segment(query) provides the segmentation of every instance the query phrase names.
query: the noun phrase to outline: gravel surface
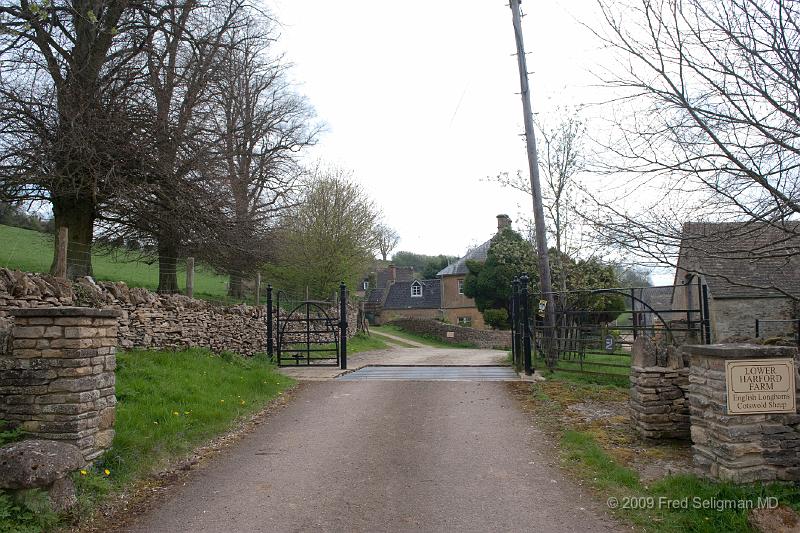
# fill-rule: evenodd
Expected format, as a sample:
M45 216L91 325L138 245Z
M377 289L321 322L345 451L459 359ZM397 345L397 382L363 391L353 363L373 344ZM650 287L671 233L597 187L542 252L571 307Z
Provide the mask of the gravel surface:
M507 385L500 382L428 382L330 381L307 384L290 403L231 449L196 472L161 505L140 517L125 532L371 531L494 531L591 532L616 531L622 529L605 516L601 506L561 474L546 439L520 410Z

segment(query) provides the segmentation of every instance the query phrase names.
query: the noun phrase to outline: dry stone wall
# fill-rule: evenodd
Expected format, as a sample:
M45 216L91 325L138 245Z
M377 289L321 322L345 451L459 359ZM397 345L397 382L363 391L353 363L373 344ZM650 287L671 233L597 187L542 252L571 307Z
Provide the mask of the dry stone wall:
M229 351L245 355L265 352L267 344L267 316L265 307L244 305L222 306L180 295L159 295L142 288L129 288L124 282L94 282L90 277L71 282L44 275L36 275L0 268L0 321L12 321L11 310L17 308L43 308L69 306L77 306L116 310L120 312L117 334L120 348L173 349L192 347L205 347L217 352ZM349 306L349 335L354 334L357 321L357 308ZM0 324L0 347L3 342L3 330L9 328Z
M630 404L633 425L642 437L653 439L688 439L690 434L690 424L689 407L685 396L689 383L689 369L684 366L683 356L674 346L655 343L647 337L640 337L633 343L632 354Z
M480 348L511 349L511 332L499 330L482 330L447 324L436 320L428 319L402 318L390 322L410 332L432 336L442 341L457 344L470 344Z

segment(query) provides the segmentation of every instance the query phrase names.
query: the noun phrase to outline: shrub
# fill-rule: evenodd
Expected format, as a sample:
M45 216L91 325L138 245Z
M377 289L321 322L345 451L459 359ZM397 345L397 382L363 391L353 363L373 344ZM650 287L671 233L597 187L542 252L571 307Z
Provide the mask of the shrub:
M509 329L510 326L508 318L509 318L507 309L502 308L500 309L487 309L483 312L483 316L486 323L488 325L494 329Z

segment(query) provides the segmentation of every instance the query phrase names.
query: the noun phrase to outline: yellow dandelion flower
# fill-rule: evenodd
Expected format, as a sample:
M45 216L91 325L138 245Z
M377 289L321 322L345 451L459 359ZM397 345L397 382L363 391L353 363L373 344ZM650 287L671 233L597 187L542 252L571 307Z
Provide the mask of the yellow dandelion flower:
M222 399L221 398L220 403L224 403L225 401L226 400Z
M104 474L107 476L109 476L111 472L110 471L109 469L104 469Z
M242 399L240 402L241 405L244 405L245 403L244 399L243 401Z
M158 425L158 422L156 421L154 421L153 424Z
M80 470L80 475L82 476L86 476L88 474L87 470L83 469Z
M178 416L179 416L180 413L176 411L173 411L173 415Z

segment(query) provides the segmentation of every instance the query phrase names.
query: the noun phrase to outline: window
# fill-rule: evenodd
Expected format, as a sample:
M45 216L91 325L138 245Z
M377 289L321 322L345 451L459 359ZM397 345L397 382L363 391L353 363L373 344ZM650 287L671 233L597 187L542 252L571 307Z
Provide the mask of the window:
M458 317L457 320L459 326L467 327L471 327L472 323L472 318L468 316L461 316L463 317Z
M464 283L464 279L459 279L458 282L458 294L464 294L463 287Z
M418 282L415 281L411 286L411 296L414 297L421 297L422 295L422 285Z
M365 290L365 291L369 289L369 282L368 280L364 280L363 283L363 290Z

